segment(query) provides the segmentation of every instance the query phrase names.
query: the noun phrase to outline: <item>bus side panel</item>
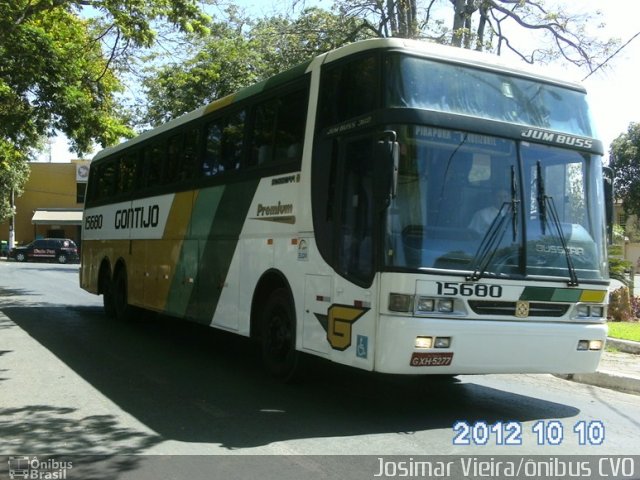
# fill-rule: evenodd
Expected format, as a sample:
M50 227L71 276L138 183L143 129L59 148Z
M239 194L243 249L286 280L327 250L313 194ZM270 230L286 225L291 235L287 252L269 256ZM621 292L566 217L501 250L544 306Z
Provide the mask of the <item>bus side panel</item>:
M146 256L145 260L146 268L144 279L144 307L158 311L167 311L169 293L177 271L184 237L188 231L189 225L188 221L193 200L193 192L186 191L175 194L161 238L146 240Z
M195 280L195 287L190 294L184 315L196 320L200 323L210 324L217 308L223 291L236 292L239 287L239 279L232 266L232 259L238 247L238 239L257 187L257 180L243 182L202 190L196 199L191 218L191 234L198 239L198 251L197 274ZM222 323L236 326L237 322L233 317L238 313L232 313L228 305L232 305L237 312L237 293L232 293L231 298L225 306L225 314L231 314L231 318L227 317Z

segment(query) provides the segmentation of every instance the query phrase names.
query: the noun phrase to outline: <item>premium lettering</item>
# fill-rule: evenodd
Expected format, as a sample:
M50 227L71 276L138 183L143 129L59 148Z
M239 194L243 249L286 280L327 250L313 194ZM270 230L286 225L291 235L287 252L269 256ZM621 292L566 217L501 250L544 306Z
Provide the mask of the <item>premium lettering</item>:
M293 212L293 204L283 204L279 201L276 205L268 205L258 204L257 209L257 217L264 216L287 215Z

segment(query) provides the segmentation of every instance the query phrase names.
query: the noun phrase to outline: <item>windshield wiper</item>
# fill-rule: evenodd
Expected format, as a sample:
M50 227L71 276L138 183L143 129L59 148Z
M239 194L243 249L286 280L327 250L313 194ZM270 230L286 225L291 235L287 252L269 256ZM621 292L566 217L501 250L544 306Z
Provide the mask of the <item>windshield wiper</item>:
M545 235L545 231L546 227L547 219L546 196L545 191L544 180L542 174L542 170L541 163L538 159L536 166L536 174L537 200L538 212L541 225L541 229L542 235Z
M547 210L550 214L551 220L556 232L566 259L569 276L568 286L579 286L577 274L570 255L566 239L563 232L561 223L552 197L545 194L544 185L544 180L542 176L541 162L537 161L537 196L542 235L545 235L546 225L548 223Z
M509 211L513 211L513 206L512 202L504 202L485 235L482 240L477 250L471 263L474 269L471 275L467 276L467 281L478 281L483 277L489 265L497 252L497 247L501 242L507 230L508 223Z
M474 269L471 275L467 276L467 281L477 281L482 278L495 255L498 247L502 241L507 230L509 214L511 212L512 238L512 243L515 243L517 237L518 223L518 206L520 202L518 197L515 167L511 165L510 201L503 203L497 215L482 240L478 249L475 254L471 264Z

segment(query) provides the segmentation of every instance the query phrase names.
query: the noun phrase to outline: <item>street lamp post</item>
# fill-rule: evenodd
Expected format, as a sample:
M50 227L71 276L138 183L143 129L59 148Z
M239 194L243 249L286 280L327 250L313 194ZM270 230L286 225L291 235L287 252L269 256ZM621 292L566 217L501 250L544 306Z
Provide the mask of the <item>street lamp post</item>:
M14 190L15 189L11 188L10 195L10 200L11 216L9 224L9 230L8 247L9 251L13 249L15 245L15 201Z

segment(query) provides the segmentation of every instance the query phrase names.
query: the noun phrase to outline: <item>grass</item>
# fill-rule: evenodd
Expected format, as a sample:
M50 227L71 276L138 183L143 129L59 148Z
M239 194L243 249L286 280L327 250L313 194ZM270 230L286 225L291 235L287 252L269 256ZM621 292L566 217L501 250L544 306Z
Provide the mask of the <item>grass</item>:
M608 334L610 337L627 340L631 340L640 342L640 322L608 322L609 332Z

